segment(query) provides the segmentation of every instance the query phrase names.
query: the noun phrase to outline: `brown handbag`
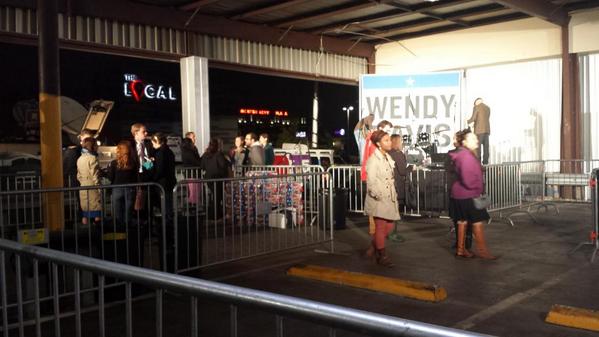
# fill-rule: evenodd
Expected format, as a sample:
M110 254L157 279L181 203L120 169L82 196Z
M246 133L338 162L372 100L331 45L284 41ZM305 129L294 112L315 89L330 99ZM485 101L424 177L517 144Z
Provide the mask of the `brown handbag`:
M145 193L146 192L142 189L144 188L137 188L135 201L134 206L134 210L136 211L140 211L144 209Z

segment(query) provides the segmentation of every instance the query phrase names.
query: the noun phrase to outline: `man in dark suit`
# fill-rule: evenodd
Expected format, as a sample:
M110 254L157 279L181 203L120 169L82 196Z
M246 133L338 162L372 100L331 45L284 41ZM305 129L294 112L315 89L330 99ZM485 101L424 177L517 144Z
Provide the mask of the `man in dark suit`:
M151 181L152 174L151 171L153 164L152 159L154 151L150 141L146 139L147 135L147 130L144 124L136 123L131 126L131 133L133 137L133 140L130 152L137 172L138 172L138 182L147 182Z
M466 122L470 125L473 125L473 132L477 135L480 145L478 149L478 156L482 161L484 165L488 165L489 151L490 120L490 107L483 103L482 98L477 98L474 102L473 112L471 118ZM481 157L481 151L483 152Z

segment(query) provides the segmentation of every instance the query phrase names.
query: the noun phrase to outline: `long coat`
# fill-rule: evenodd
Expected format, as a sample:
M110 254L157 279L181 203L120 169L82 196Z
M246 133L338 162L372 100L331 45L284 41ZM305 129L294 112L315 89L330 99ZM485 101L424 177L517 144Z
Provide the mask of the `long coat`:
M364 213L371 216L382 218L388 220L399 220L400 216L398 208L398 203L394 180L394 168L395 164L391 157L387 154L383 154L378 148L370 157L366 165L367 177L367 193L365 202Z
M83 152L77 161L77 178L81 186L96 186L100 185L100 170L99 163L96 156L88 152ZM102 211L101 195L100 191L96 189L79 190L81 208L84 212L93 211Z
M160 148L156 150L154 154L155 156L153 171L153 176L152 181L157 183L161 185L164 189L166 193L171 193L177 182L176 179L175 156L171 149L165 144L162 144Z

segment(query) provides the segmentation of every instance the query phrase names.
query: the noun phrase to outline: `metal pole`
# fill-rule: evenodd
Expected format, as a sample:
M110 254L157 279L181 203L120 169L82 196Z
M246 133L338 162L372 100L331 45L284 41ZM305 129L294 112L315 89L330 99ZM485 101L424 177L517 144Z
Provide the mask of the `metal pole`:
M62 157L61 126L60 89L58 32L58 13L56 0L37 0L37 7L39 43L38 49L39 81L40 142L42 182L42 188L63 187L62 169L56 170L56 161ZM44 224L53 231L61 230L64 226L64 210L62 193L50 193L44 197Z

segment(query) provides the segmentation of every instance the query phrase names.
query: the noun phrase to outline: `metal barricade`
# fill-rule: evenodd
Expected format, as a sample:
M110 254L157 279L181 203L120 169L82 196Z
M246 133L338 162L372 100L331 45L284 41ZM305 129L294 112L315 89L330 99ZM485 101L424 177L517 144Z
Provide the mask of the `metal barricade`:
M545 176L546 198L552 200L587 202L591 202L591 191L588 185L593 168L599 167L599 160L545 160Z
M234 168L234 177L242 177L246 176L248 172L257 171L268 171L275 172L280 175L289 175L311 173L320 173L324 172L323 166L318 165L247 165Z
M333 242L330 190L325 185L325 173L310 173L290 175L281 175L274 171L251 171L246 177L226 179L186 180L180 181L174 189L174 208L176 213L174 230L176 271L183 272L207 266L318 243Z
M107 260L152 268L167 270L167 252L173 243L166 235L168 212L165 193L162 187L154 182L141 184L107 185L62 188L34 189L0 192L0 238L8 239ZM49 209L53 209L57 216L45 216ZM45 223L50 220L64 222L60 223Z
M410 216L427 216L432 217L447 216L449 195L447 183L446 171L441 169L430 170L426 169L418 168L409 172L406 178L404 214Z
M520 169L520 182L521 204L526 204L542 202L545 200L545 161L526 161L522 162L508 163L504 165L519 165Z
M520 165L516 164L500 164L498 165L488 165L484 167L485 185L485 192L490 198L492 202L491 206L487 209L490 211L498 211L522 206L520 171Z
M0 191L11 191L26 190L37 189L41 188L41 181L40 177L39 172L33 171L29 172L6 174L0 174Z
M364 209L364 204L366 193L366 183L361 181L361 166L353 165L334 165L327 169L327 182L331 187L334 194L337 189L343 189L347 190L347 211L359 213L363 213Z
M283 337L290 326L299 327L305 335L325 335L334 336L349 330L352 335L379 336L436 337L446 336L459 337L474 337L487 335L450 328L278 294L177 275L80 256L43 248L23 245L18 243L0 239L0 307L2 315L1 334L6 337L11 335L32 336L73 334L82 337L84 326L91 324L97 328L97 336L147 336L150 330L154 330L155 336L171 335L170 329L177 331L187 328L191 336L198 336L201 328L208 335L216 335L229 327L231 336L245 335L256 331L256 321L274 318L276 323L272 327L276 335ZM221 313L215 321L200 311L199 306L209 300L211 311ZM24 278L31 280L32 297L24 297L22 282ZM81 284L82 275L88 274L94 282L88 287ZM64 270L70 275L67 283L59 279ZM109 283L111 279L123 280L117 287ZM145 292L145 301L137 301L139 292ZM165 308L181 311L169 316ZM154 313L152 319L147 318L148 311ZM153 320L154 326L148 326L148 320ZM46 283L51 285L48 290L44 289Z
M192 167L182 166L176 168L176 175L177 181L185 180L190 179L203 179L204 175L205 172L199 167Z
M580 248L584 246L593 246L593 252L590 260L592 264L596 257L599 252L599 242L598 238L599 230L599 189L597 185L599 178L599 169L592 169L591 178L588 183L591 193L592 215L592 229L589 235L589 240L580 243L573 249L568 254L572 254Z

